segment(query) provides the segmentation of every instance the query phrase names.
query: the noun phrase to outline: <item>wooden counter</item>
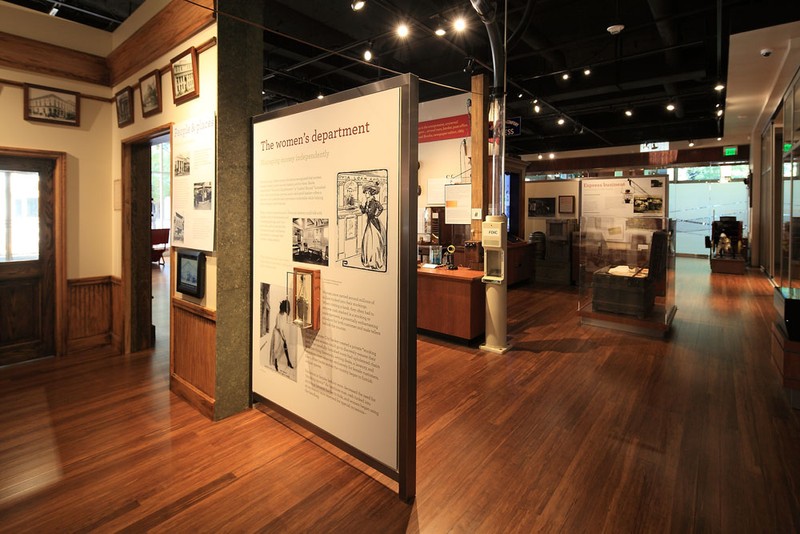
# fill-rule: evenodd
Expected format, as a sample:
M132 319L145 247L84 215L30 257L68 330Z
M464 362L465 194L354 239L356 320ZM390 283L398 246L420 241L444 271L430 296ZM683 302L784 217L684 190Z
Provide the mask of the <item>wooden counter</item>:
M483 334L485 329L485 291L481 279L484 272L462 268L456 270L419 268L417 272L418 295L417 300L417 327L434 332L454 336L466 340L471 340Z

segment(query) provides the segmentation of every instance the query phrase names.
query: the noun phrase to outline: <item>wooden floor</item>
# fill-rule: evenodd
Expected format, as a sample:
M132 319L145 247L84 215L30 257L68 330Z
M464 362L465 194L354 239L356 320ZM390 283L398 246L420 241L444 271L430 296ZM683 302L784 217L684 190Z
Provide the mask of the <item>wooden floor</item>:
M509 302L514 351L500 356L426 337L418 340L418 497L412 506L399 501L390 483L373 478L290 425L255 409L213 424L168 391L168 344L160 338L156 350L125 357L90 355L67 362L48 361L0 370L0 532L160 531L165 532L507 532L796 532L800 530L800 422L789 406L770 356L771 287L756 270L744 276L711 274L706 260L678 259L675 318L673 336L663 341L577 324L577 290L530 285L510 291Z

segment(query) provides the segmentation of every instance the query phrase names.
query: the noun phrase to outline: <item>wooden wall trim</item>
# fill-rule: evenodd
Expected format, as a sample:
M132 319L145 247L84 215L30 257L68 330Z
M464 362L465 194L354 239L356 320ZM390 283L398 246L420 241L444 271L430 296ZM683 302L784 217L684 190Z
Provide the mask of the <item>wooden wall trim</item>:
M193 386L188 382L176 374L170 374L170 390L183 399L196 409L203 415L212 420L214 419L214 414L215 400Z
M193 36L215 22L214 0L196 0L192 3L181 0L172 0L169 4L145 24L108 56L107 61L110 74L110 85L114 86Z
M212 419L215 419L216 363L216 313L189 302L179 300L173 297L171 301L170 326L170 389L183 398L202 413Z
M105 58L98 56L39 41L16 35L0 32L0 65L16 69L24 70L58 77L108 86L110 79L110 73Z
M117 353L122 354L124 351L124 342L123 297L123 283L121 277L110 276L111 287L112 313L111 344Z
M216 311L208 309L194 303L176 298L172 297L172 306L180 308L188 312L206 319L213 322L217 321Z
M101 276L78 279L71 279L67 281L68 290L67 319L67 353L74 353L93 348L110 346L112 342L113 322L112 276Z

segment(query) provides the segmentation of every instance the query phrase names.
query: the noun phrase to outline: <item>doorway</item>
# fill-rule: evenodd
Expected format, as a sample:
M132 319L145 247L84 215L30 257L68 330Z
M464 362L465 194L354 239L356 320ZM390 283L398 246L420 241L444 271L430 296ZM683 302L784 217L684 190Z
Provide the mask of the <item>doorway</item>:
M60 322L57 310L62 310L63 300L58 298L62 284L57 282L57 260L61 266L60 247L57 242L63 227L60 223L61 210L57 208L57 195L63 183L56 175L56 167L64 163L57 157L37 157L0 153L0 300L2 307L0 314L0 366L56 355L59 345L57 341L57 326Z
M153 185L157 177L160 185L164 172L169 172L169 151L165 156L161 151L156 163L153 146L170 146L170 129L166 126L124 141L122 147L122 186L124 198L122 220L122 276L124 331L124 353L131 353L151 348L155 341L153 325L153 278L151 229L155 221L156 207ZM158 206L159 214L169 209L169 203ZM161 168L166 161L166 169Z

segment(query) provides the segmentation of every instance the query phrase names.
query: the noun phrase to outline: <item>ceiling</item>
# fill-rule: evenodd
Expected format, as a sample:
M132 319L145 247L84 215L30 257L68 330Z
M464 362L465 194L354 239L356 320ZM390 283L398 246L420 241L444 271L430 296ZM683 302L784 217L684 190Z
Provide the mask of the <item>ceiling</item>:
M681 141L707 139L726 135L727 105L732 87L719 92L714 89L719 81L726 85L730 74L741 76L738 63L729 68L731 35L800 20L800 3L768 0L509 0L497 3L500 28L507 19L507 117L521 117L522 135L507 138L507 152L518 155L594 149L653 141ZM273 0L264 2L264 110L276 109L406 72L419 75L421 102L469 91L472 73L493 73L487 31L468 0L368 0L362 11L353 11L350 0ZM15 0L11 2L45 12L60 3L58 16L111 31L143 2L105 0ZM466 19L467 29L457 34L450 25L459 15ZM406 38L397 37L395 27L403 21L411 31ZM361 56L368 46L375 55L369 63ZM625 28L614 36L606 28L620 24ZM448 32L440 38L432 33L440 25ZM676 106L674 111L666 111L669 101Z

